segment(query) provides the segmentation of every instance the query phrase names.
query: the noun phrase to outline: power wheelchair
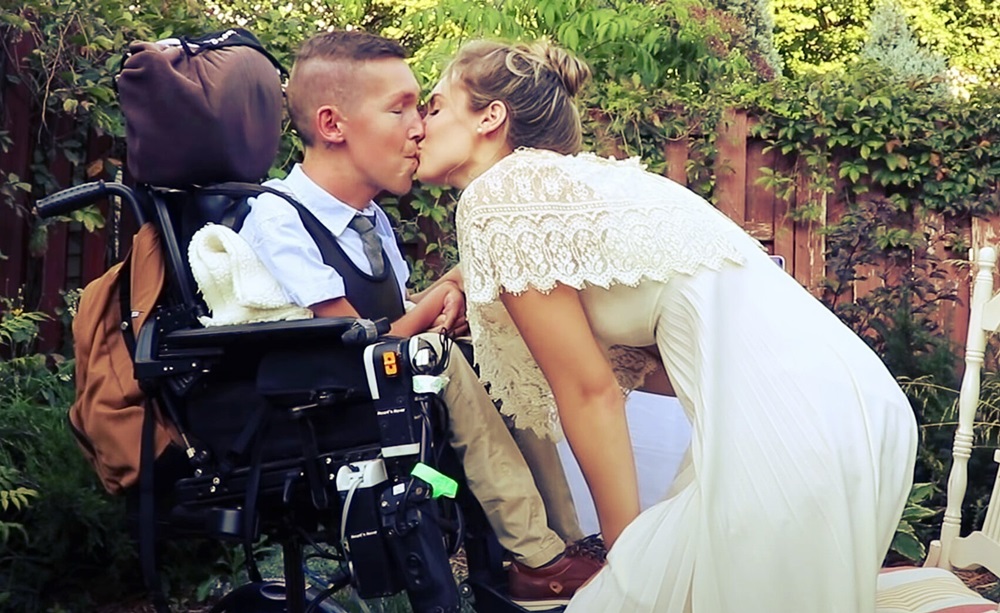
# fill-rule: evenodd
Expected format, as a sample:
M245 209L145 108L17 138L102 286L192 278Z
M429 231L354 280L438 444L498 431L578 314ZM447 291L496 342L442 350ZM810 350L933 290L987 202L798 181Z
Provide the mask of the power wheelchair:
M166 189L97 181L59 192L36 203L40 217L55 217L112 195L122 197L140 223L153 222L160 234L168 279L158 307L135 336L134 375L179 432L183 447L152 459L152 437L144 433L141 484L128 500L146 575L155 577L153 551L157 539L199 537L243 542L251 582L225 595L213 611L239 613L343 611L329 596L351 584L363 599L406 591L415 613L457 612L469 598L480 613L524 612L505 595L504 555L476 500L461 486L456 502L446 502L414 467L426 466L462 480L461 469L446 443L444 407L419 385L422 377L434 377L446 355L436 355L428 343L385 336L389 322L334 318L202 328L197 317L206 314L185 256L192 234L206 223L232 223L241 201L208 188ZM284 581L264 581L253 562L252 544L265 535L282 547ZM339 569L322 585L307 589L302 560L307 547L340 561ZM468 558L468 580L456 586L448 558L461 544Z

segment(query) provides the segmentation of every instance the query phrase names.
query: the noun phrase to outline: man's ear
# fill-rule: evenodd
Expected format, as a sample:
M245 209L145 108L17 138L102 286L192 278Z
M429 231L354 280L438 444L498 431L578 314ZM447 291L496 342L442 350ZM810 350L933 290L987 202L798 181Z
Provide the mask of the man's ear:
M314 116L317 141L327 143L334 143L338 144L343 143L345 139L344 130L346 119L337 106L331 105L324 105L317 108Z
M488 104L486 108L481 111L479 120L476 131L488 135L504 127L508 117L508 111L506 106L502 101L494 100Z

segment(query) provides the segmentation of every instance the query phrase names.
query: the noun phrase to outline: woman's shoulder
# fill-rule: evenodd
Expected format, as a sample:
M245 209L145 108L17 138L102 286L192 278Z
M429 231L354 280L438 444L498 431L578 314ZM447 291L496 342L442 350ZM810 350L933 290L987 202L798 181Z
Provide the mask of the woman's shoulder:
M479 178L489 179L501 178L505 181L511 177L530 176L565 167L573 157L547 150L528 148L521 147L515 150L496 163Z
M555 152L550 150L522 147L515 150L495 165L492 169L505 173L517 170L529 172L536 172L553 169L568 173L581 169L587 169L617 167L632 169L643 169L637 157L624 160L620 160L613 157L602 157L592 152L580 152L572 155Z
M462 199L467 202L515 205L520 204L550 202L563 202L595 197L586 166L599 158L590 154L566 155L547 150L520 148L505 157L469 184L463 194Z

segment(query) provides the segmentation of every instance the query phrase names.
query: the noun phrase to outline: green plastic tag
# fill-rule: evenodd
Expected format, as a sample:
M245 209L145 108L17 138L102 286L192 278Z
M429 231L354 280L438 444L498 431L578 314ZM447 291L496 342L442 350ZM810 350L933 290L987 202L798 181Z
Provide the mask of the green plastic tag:
M457 493L458 483L453 479L441 473L435 469L423 463L417 463L411 471L411 475L421 479L430 485L432 489L432 498L437 498L443 496L450 498L454 498Z

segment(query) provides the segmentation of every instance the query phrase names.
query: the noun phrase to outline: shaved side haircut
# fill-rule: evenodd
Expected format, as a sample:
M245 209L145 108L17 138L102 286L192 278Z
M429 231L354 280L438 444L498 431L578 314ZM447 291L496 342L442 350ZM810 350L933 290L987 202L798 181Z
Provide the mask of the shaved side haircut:
M357 100L360 84L356 82L358 64L368 61L389 58L405 59L407 55L405 50L398 42L358 30L338 30L313 36L302 45L297 53L286 91L290 118L305 147L313 146L315 139L313 132L312 121L316 109L325 104L348 106Z

